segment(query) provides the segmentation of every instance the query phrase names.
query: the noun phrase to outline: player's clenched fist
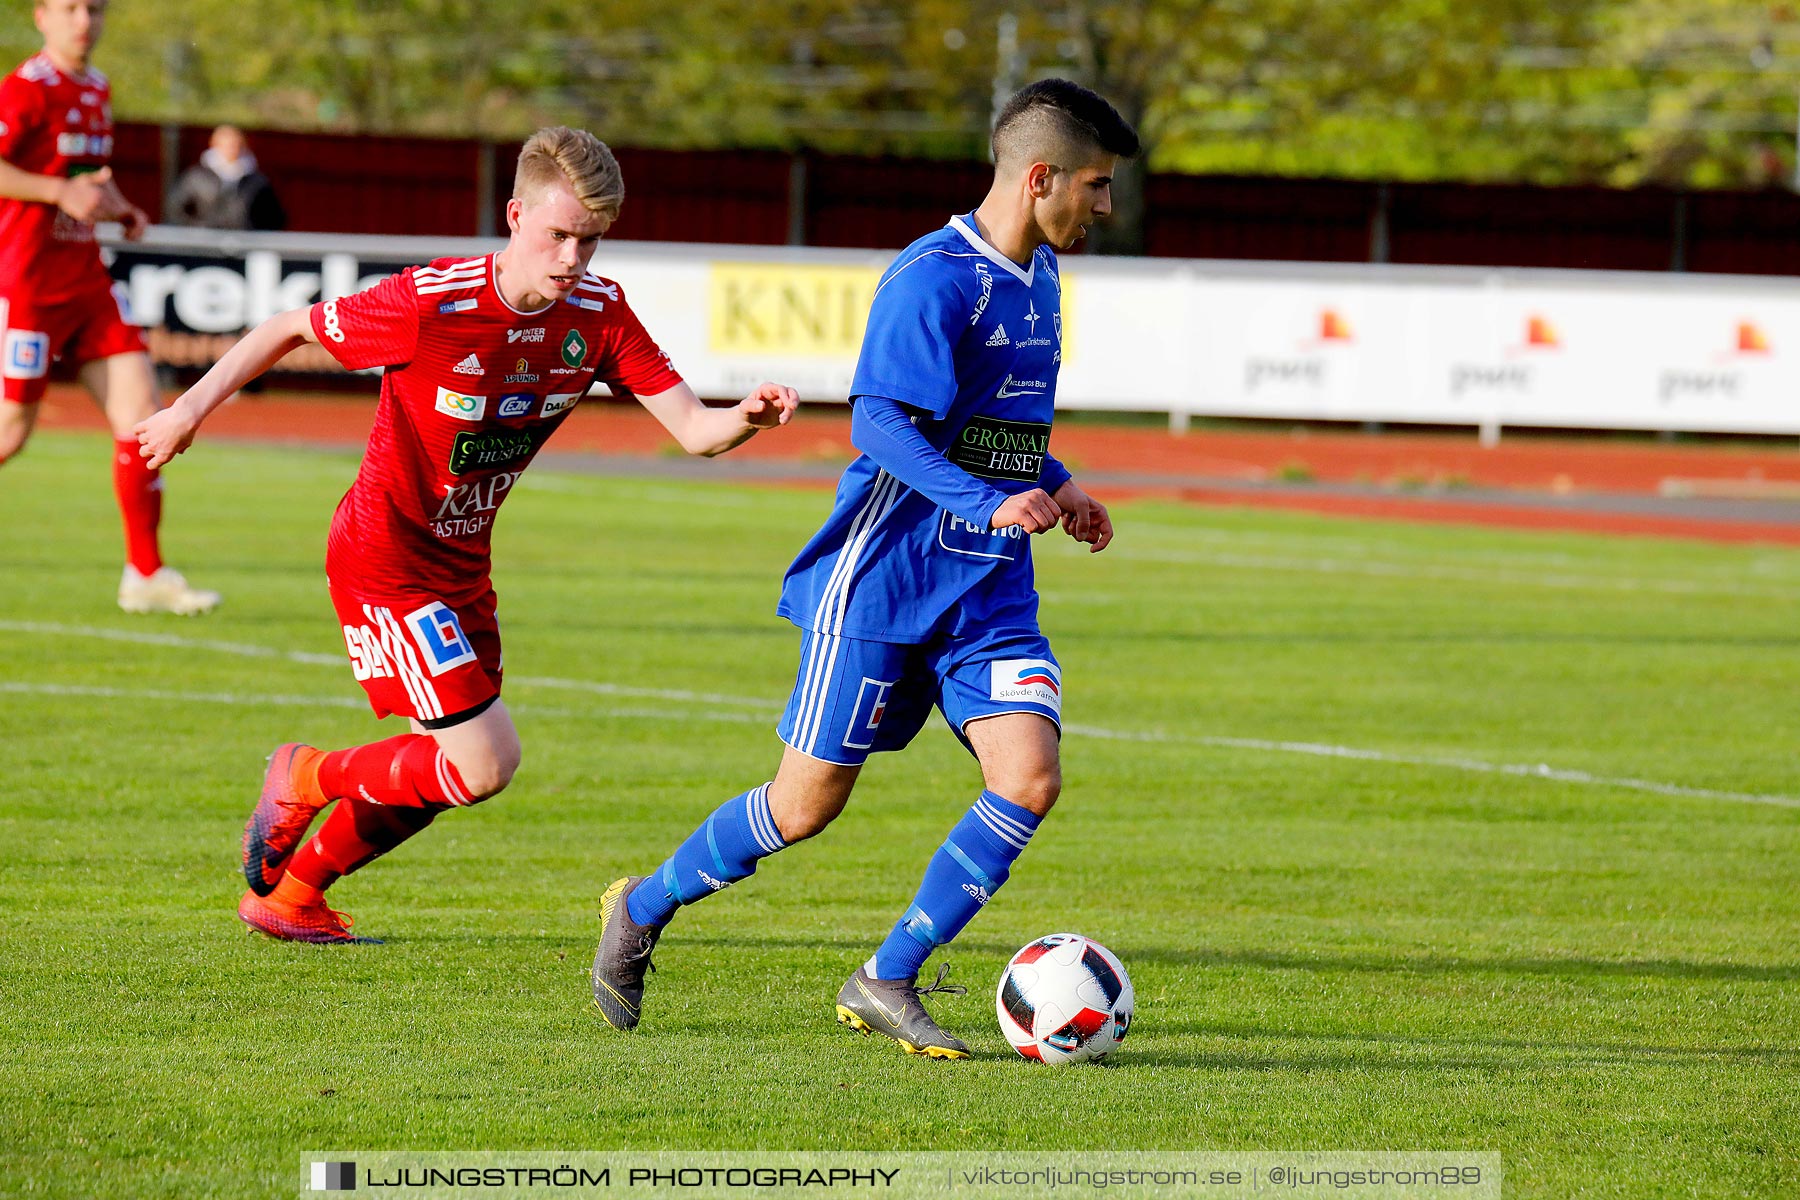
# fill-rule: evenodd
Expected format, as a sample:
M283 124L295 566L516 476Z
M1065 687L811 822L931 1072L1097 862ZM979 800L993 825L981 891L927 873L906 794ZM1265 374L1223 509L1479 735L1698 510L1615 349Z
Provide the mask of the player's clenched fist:
M800 400L795 389L770 382L764 382L751 392L737 407L749 425L759 429L773 428L788 423L797 409Z
M112 182L110 167L103 167L98 170L75 175L63 181L56 191L56 206L76 221L89 222L111 219L121 215L121 206L127 204Z
M1089 544L1092 552L1096 553L1106 548L1113 536L1113 528L1108 511L1104 505L1087 494L1071 480L1063 483L1053 497L1063 514L1062 521L1065 532L1074 539Z
M996 511L990 520L990 527L995 529L1020 525L1030 534L1040 533L1055 527L1062 514L1056 502L1040 488L1034 489L1008 497Z
M127 200L114 186L112 190L117 206L112 216L121 226L124 239L134 242L142 239L150 224L149 216L143 209Z
M190 418L178 400L175 405L160 411L133 426L133 432L139 444L139 452L151 470L164 465L191 445L199 423Z

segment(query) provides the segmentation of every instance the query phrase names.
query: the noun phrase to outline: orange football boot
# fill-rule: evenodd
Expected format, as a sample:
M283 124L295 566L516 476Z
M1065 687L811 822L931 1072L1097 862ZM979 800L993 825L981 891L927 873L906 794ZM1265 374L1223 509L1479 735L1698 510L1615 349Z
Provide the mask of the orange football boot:
M317 787L317 765L324 753L305 744L292 743L279 746L270 757L261 794L245 828L242 847L243 871L251 891L261 898L269 895L284 875L289 858L302 842L316 815L330 802Z
M282 888L267 897L257 895L254 890L247 891L239 903L238 916L251 928L275 939L322 944L381 944L380 939L355 936L351 931L353 921L348 915L331 908L316 889L290 886L300 881L291 879L289 888ZM305 899L291 900L284 894L290 891L310 893Z

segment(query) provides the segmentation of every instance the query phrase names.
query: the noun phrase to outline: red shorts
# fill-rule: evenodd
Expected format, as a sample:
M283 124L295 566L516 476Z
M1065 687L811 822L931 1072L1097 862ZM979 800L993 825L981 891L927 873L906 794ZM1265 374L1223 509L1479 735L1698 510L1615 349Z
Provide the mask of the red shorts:
M111 290L98 288L69 299L42 306L25 293L0 297L0 374L4 381L4 400L32 405L43 399L54 359L68 372L86 363L122 354L145 351L146 345L141 330L130 322L115 284Z
M453 719L484 707L499 695L502 679L502 650L496 615L496 595L491 589L471 604L452 606L425 594L370 600L333 585L330 593L341 623L352 672L363 687L378 719L393 714L411 717L432 728L458 723Z

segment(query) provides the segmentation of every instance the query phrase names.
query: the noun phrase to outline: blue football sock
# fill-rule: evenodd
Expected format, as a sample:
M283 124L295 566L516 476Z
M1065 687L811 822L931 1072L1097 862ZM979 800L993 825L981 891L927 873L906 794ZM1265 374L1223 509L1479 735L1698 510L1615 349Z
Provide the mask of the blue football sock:
M665 925L679 906L692 903L754 873L758 861L786 847L773 819L768 799L769 784L765 784L724 803L699 826L654 873L637 886L626 899L629 916L639 924Z
M1001 886L1040 823L1041 817L985 789L930 861L913 904L874 955L869 970L877 979L913 980L932 950L951 941Z

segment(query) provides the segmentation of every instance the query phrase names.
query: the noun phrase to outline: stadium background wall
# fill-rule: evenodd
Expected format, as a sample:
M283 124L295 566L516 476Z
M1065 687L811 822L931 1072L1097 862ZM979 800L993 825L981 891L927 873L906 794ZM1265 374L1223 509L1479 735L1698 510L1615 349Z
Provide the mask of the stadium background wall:
M1152 256L1331 262L1360 262L1800 275L1800 197L1784 191L1697 192L1164 175L1149 176L1144 244ZM760 151L666 151L618 148L630 196L619 235L633 240L897 249L983 193L990 168L985 162L889 159ZM280 192L295 230L417 236L486 236L499 231L517 146L472 140L263 131L251 131L253 149ZM118 126L114 168L128 194L159 217L171 181L205 149L208 128L126 123Z
M1800 434L1800 301L1787 279L1693 274L1077 256L1062 263L1062 312L1036 332L1056 337L1062 356L1057 407L1165 412L1178 425L1188 414L1477 426L1490 441L1505 426ZM606 241L596 267L623 285L631 303L690 383L705 397L732 399L765 378L791 383L810 401L846 400L870 303L891 250ZM238 332L275 313L357 290L410 263L487 253L500 240L291 233L253 234L157 227L139 244L109 243L106 253L129 309L151 332L152 351L167 367L204 368ZM288 372L315 372L332 364L312 346L310 359L285 363ZM983 330L1005 346L1004 329Z

